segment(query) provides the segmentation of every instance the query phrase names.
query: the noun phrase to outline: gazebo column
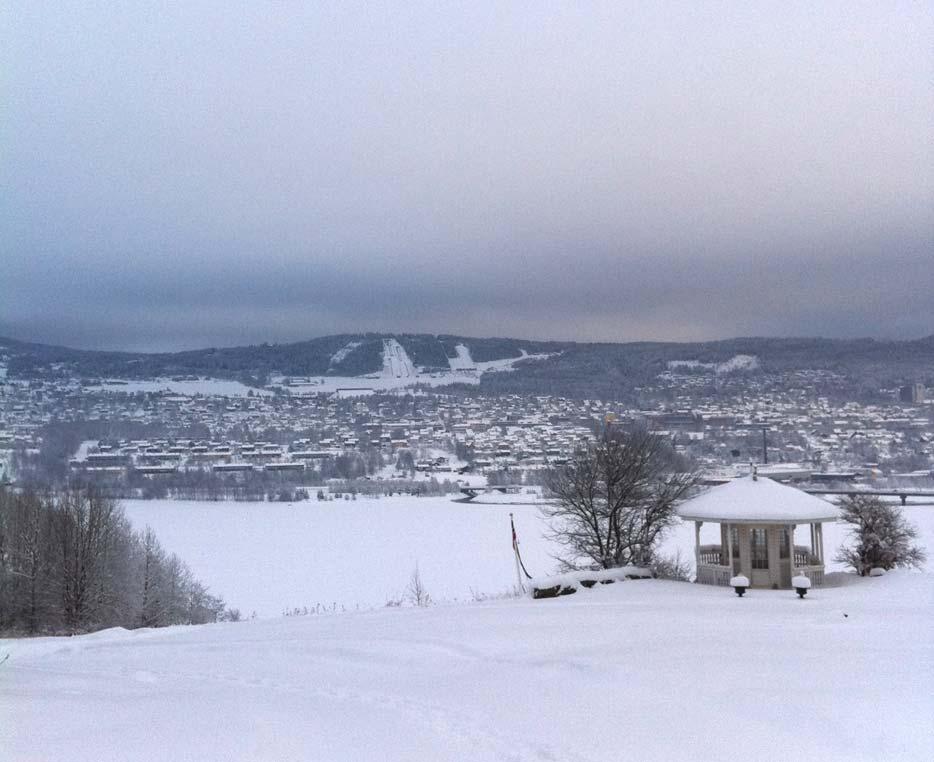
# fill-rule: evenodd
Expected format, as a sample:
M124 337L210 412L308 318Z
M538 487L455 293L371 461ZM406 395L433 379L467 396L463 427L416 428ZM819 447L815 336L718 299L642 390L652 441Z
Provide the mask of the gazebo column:
M727 540L726 544L727 556L727 564L730 569L730 573L731 577L734 576L733 563L733 553L732 532L732 528L730 524L720 525L726 527L726 534Z
M795 556L795 536L796 524L788 524L787 527L789 543L789 572L790 570L789 580L795 576L796 561Z
M696 579L700 577L699 573L701 565L700 538L700 531L703 522L699 521L695 521L695 549L696 571Z
M767 532L767 549L768 567L770 584L776 587L780 587L781 583L780 534L780 526L770 526Z
M751 580L752 576L750 552L749 525L739 525L738 530L740 573Z
M816 541L815 551L819 562L822 566L824 563L824 555L823 538L822 523L817 523L815 526L815 534L817 542Z

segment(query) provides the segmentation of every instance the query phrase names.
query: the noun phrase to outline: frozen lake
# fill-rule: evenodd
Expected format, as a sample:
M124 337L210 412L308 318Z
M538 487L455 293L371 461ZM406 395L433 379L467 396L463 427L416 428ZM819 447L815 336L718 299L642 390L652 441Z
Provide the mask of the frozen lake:
M554 572L557 565L551 555L558 550L545 536L547 528L536 505L497 505L453 502L449 497L396 496L392 498L276 503L123 500L126 513L138 530L151 525L165 548L181 556L200 580L245 615L277 616L287 608L325 606L376 608L403 594L417 562L425 586L436 601L470 600L474 594L496 595L510 590L517 580L510 542L509 513L514 513L523 558L530 573L542 577ZM665 554L679 553L693 565L694 524L682 524L672 530L661 547ZM934 506L907 506L904 514L921 530L920 542L929 549L934 549ZM843 524L824 525L827 571L844 570L832 560L847 531ZM718 542L718 525L710 524L701 529L703 542ZM807 543L806 527L795 536L798 544Z
M392 498L274 503L123 500L127 515L138 529L151 526L166 549L179 555L201 581L246 615L276 616L288 608L338 605L348 609L381 606L404 592L416 563L427 589L435 600L470 600L473 593L495 595L510 590L516 581L508 513L514 513L524 559L531 573L543 575L555 569L536 505L490 505L455 503L449 498L400 496Z

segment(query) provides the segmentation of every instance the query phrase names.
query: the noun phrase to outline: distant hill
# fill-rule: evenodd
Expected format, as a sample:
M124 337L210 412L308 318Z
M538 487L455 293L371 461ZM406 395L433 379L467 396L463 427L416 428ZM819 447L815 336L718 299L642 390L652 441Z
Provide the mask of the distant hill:
M484 373L479 384L480 392L561 394L568 396L625 399L637 388L668 370L711 375L758 375L811 369L831 371L850 379L854 389L914 381L934 386L934 336L912 341L850 340L815 338L743 338L697 343L642 342L620 343L585 343L466 337L450 335L365 333L328 336L292 343L194 350L174 353L140 353L80 350L0 338L0 358L12 379L69 376L91 379L113 378L134 379L192 375L239 380L255 386L265 385L274 374L292 377L357 376L383 373L386 342L394 339L403 348L405 365L426 373L510 360L511 373ZM536 359L522 360L525 354L540 356Z

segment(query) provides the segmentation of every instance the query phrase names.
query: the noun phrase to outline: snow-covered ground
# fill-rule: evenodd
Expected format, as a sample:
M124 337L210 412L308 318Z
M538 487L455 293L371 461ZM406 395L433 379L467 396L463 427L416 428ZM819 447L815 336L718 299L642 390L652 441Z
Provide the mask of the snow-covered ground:
M197 577L246 615L277 616L285 609L336 605L347 609L381 607L404 592L416 563L427 589L436 600L470 600L473 594L500 595L516 584L508 513L514 514L527 566L534 573L549 573L553 565L536 507L528 505L472 505L452 502L450 498L399 496L391 498L277 503L158 501L123 501L128 516L137 528L152 526L164 547L184 558Z
M517 362L528 360L544 360L554 355L548 354L530 354L524 350L520 350L520 356L492 361L474 362L467 347L462 344L456 347L457 356L449 359L449 369L429 370L416 366L400 342L393 338L384 340L382 360L383 366L381 372L360 376L311 376L304 383L288 387L292 394L334 393L339 389L370 389L378 393L420 385L438 387L456 384L479 384L483 373L513 371ZM332 367L354 350L359 342L351 342L336 353L331 360ZM281 377L272 380L281 383Z
M350 341L339 350L332 355L329 362L329 366L332 367L339 365L347 357L358 347L364 342L361 341Z
M11 658L0 669L0 757L21 762L67 760L296 760L363 761L641 760L931 760L934 756L932 673L932 575L892 574L845 587L813 591L802 601L787 591L761 591L740 600L725 589L657 581L625 582L548 601L515 600L267 620L156 631L111 631L83 637L0 643Z
M675 370L683 368L693 369L700 368L708 370L713 370L718 374L722 374L740 370L749 371L759 368L759 360L755 355L738 354L723 362L717 363L704 363L697 360L678 360L670 361L666 364L669 370Z
M384 340L382 370L378 373L360 376L312 376L301 382L286 387L293 395L333 393L340 389L363 388L379 392L410 388L417 385L436 387L458 384L479 384L483 373L513 371L517 362L528 360L544 360L554 355L548 354L530 354L522 349L519 357L474 363L468 348L462 344L457 347L458 356L449 360L450 369L428 371L415 365L401 343L392 338ZM92 391L109 391L117 393L168 392L184 396L246 396L250 393L268 395L274 390L246 386L238 381L209 378L194 380L174 380L170 377L138 380L108 380L85 388ZM336 367L362 343L350 342L331 356L330 367ZM274 385L283 384L284 376L273 376L270 382Z
M185 396L246 396L251 393L265 395L273 393L263 389L250 387L237 381L211 378L203 378L196 380L174 380L169 377L144 380L130 380L117 382L105 381L98 385L85 387L86 389L94 391L108 391L129 394L143 392L149 393L168 392Z
M552 600L509 599L471 603L470 588L492 594L507 589L516 577L509 549L508 512L513 511L528 566L539 575L554 570L536 507L452 503L444 498L404 498L292 504L128 503L132 521L152 523L165 545L186 558L199 576L241 608L275 614L282 607L328 602L373 604L376 608L331 615L264 619L192 628L107 632L74 638L0 641L0 728L1 760L428 760L702 760L715 759L934 760L934 638L934 574L905 571L813 590L801 601L790 591L756 590L739 599L728 589L652 580L623 582ZM386 596L402 592L416 559L430 593L448 601L426 609L382 607ZM909 507L905 514L922 529L921 542L934 549L934 507ZM668 549L692 549L693 527L683 526L668 539ZM826 526L828 556L842 536L842 527Z
M546 538L547 528L536 505L537 496L522 491L512 494L488 493L469 503L453 502L450 497L421 497L359 498L355 501L305 501L292 504L155 500L122 502L130 519L139 530L151 525L165 548L183 558L201 581L247 615L274 616L289 608L339 605L347 609L379 607L404 591L416 562L427 588L436 600L470 600L473 592L486 595L501 594L516 583L508 515L513 512L525 565L535 576L547 576L556 571L555 546ZM694 527L692 523L677 525L661 546L665 554L679 553L691 565L694 558ZM921 543L934 551L934 507L908 506L905 515L922 530ZM831 559L845 537L845 525L824 524L827 569L831 572L844 570ZM704 524L701 542L719 542L718 525ZM796 535L797 544L807 544L808 534L804 527Z
M395 338L383 339L383 368L382 375L389 378L411 378L417 376L417 370L403 346Z
M455 346L455 350L456 356L452 358L448 358L449 365L452 371L466 370L475 368L476 364L473 360L468 347L461 343Z

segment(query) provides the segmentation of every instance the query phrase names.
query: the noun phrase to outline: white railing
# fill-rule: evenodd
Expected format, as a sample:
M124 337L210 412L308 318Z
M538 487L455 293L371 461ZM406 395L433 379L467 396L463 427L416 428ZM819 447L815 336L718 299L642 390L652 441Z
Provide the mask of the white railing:
M796 567L805 567L819 565L816 563L817 559L813 552L807 546L797 546L796 544L794 558Z
M801 575L808 577L813 585L819 587L824 585L824 565L808 565L796 566L792 570L792 576Z
M703 564L714 565L721 565L722 561L722 549L720 545L703 545L699 547L700 562Z
M732 576L732 571L730 567L717 564L703 563L698 564L696 582L702 584L725 586L729 586L729 582Z

